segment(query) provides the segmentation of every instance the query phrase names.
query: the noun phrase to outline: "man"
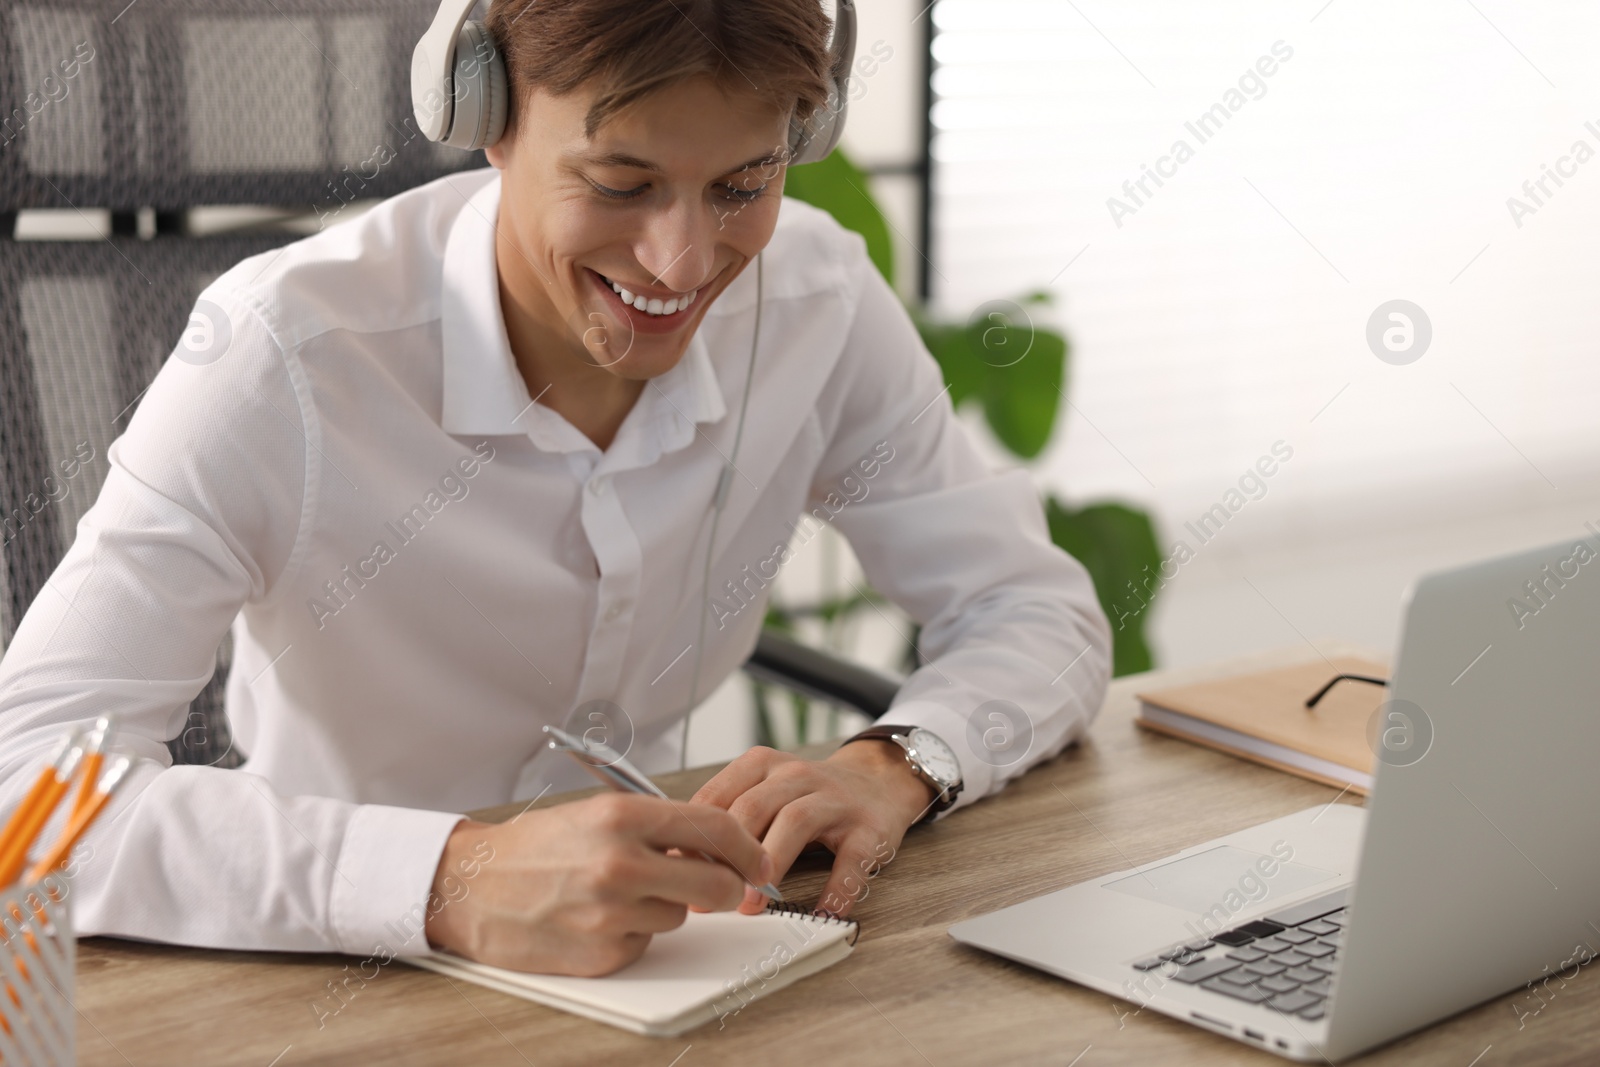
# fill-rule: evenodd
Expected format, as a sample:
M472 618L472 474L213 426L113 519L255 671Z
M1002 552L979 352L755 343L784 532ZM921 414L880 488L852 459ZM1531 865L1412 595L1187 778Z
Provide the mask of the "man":
M1082 567L1049 543L1030 479L988 473L952 415L937 368L857 238L811 207L781 198L790 115L807 116L827 94L827 22L814 0L592 1L529 5L495 3L488 24L510 70L510 120L485 170L432 182L282 251L242 262L206 290L200 306L226 318L226 350L168 362L110 455L113 468L71 551L25 618L0 669L0 774L16 797L64 726L114 711L120 749L142 758L78 867L78 929L219 947L415 953L434 947L521 970L600 975L627 964L690 909L759 908L747 884L779 879L811 840L837 855L822 906L848 912L860 873L891 855L909 825L982 797L1075 738L1100 704L1109 665L1109 632ZM690 804L614 795L537 810L495 827L456 814L573 782L540 733L600 699L624 709L634 734L631 757L648 771L677 761L685 711L750 653L774 572L824 518L850 539L869 579L919 622L929 663L911 677L884 721L918 746L871 735L817 762L757 749L729 765ZM168 767L165 748L230 625L236 649L226 700L245 768ZM1025 756L996 767L981 741L996 700L1019 710L1005 726L1032 731Z

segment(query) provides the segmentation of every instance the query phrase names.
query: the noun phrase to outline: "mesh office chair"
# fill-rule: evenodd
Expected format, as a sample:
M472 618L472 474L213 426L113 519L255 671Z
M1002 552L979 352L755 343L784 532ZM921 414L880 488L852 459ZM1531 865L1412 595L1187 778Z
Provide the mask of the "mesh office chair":
M107 470L106 447L125 428L138 399L183 332L197 293L234 262L297 238L286 230L201 237L190 233L190 208L213 205L272 205L310 211L326 223L351 199L384 197L454 170L484 165L483 156L434 145L417 134L409 107L409 54L433 13L433 0L53 0L31 3L0 0L0 526L4 530L0 588L0 651L71 543L78 520L97 495ZM746 667L752 674L876 717L887 709L899 682L768 633ZM224 644L212 680L192 704L184 731L168 744L177 763L239 766L221 705L231 650ZM108 240L14 241L17 211L33 208L110 210L113 236ZM154 237L134 237L139 208L154 209Z
M431 144L416 129L409 102L409 56L435 10L429 0L5 0L0 7L5 62L0 67L0 209L98 207L120 212L153 207L160 222L180 223L179 213L198 205L284 205L328 213L352 197L385 197L457 169L484 166L483 155ZM387 145L395 158L379 165L378 146Z

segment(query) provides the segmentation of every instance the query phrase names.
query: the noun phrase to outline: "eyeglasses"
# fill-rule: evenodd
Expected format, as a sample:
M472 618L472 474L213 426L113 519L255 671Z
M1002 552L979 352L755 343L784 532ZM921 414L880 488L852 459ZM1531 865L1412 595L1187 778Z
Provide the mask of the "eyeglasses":
M1305 701L1305 706L1308 710L1314 708L1333 687L1337 683L1345 680L1362 682L1386 687L1388 683L1386 679L1364 675L1348 673L1338 673L1313 695Z

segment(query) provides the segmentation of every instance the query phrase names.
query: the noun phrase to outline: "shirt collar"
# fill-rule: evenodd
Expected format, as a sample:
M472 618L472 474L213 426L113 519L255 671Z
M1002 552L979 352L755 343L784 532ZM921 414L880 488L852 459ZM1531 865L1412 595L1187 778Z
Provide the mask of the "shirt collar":
M554 411L533 402L511 352L501 310L494 240L501 190L499 173L465 201L449 231L442 264L441 295L442 392L441 427L450 434L523 434L542 450L557 452L595 450L592 443ZM724 395L706 345L698 329L675 367L647 384L607 454L607 467L640 467L691 442L698 423L719 421L727 412Z

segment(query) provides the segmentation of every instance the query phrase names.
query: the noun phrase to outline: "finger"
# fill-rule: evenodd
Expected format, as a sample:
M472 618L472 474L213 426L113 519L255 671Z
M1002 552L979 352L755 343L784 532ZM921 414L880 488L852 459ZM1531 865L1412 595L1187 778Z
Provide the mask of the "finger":
M688 906L688 911L698 913L706 913L715 909L703 907L690 903ZM682 857L684 853L682 849L673 848L666 851L665 855L669 857Z
M764 779L772 765L795 758L765 746L757 746L748 750L725 767L695 793L691 801L726 808L740 795Z
M698 857L670 857L654 854L645 862L636 888L641 897L658 899L700 911L722 911L734 909L743 898L746 883L738 874L721 863L709 862Z
M760 885L771 879L772 863L758 841L732 815L720 808L709 805L686 802L656 800L650 810L654 814L648 825L638 827L640 839L652 848L663 850L674 847L703 853L715 860L731 867L745 881Z
M868 872L876 870L879 862L873 851L879 842L873 840L872 833L862 828L850 833L837 851L834 867L819 899L819 907L841 918L848 914L852 908L866 898L870 889Z
M846 812L844 802L832 799L826 793L810 793L784 806L774 818L763 840L763 847L772 859L777 878L783 878L802 851L814 841L831 846L830 832L841 826Z
M778 770L737 798L727 809L748 832L759 839L765 837L775 817L783 808L818 789L817 775L812 771L814 764L799 763L791 765L794 770Z
M558 954L551 956L542 951L509 956L503 948L498 947L480 961L512 969L589 978L601 977L612 973L636 961L648 949L652 934L631 932L612 939L588 937L573 939Z
M768 901L764 894L753 887L746 885L743 890L743 895L736 909L742 914L758 914L765 910Z
M653 897L646 897L637 901L627 909L623 922L623 928L630 933L655 934L668 932L682 926L686 919L687 909L681 902Z

